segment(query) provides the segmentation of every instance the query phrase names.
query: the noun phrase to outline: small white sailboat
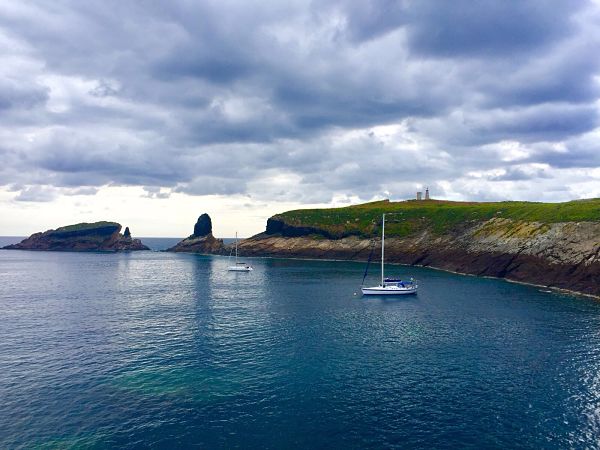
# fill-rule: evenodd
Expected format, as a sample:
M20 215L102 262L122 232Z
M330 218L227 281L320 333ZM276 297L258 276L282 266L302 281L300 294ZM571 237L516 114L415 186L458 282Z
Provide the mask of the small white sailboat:
M385 236L385 214L382 215L382 230L381 253L381 282L379 286L361 288L363 295L401 295L416 294L418 287L417 281L411 278L407 281L397 278L386 278L384 272L384 258Z
M239 262L238 259L238 242L237 233L236 231L235 242L235 264L233 265L229 264L228 271L244 272L248 272L253 270L252 266L244 262ZM231 256L230 254L230 258L231 260Z

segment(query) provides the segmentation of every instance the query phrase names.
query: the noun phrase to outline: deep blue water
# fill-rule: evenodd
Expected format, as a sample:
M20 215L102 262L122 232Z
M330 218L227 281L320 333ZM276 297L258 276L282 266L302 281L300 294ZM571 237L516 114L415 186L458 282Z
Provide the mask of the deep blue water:
M177 244L182 238L140 238L142 242L152 250L157 251L161 251L171 247Z
M100 254L0 251L0 448L176 448L197 446L203 448L540 448L597 447L600 434L600 301L554 294L498 280L459 276L433 270L397 267L395 272L414 274L422 283L417 297L394 299L357 297L363 264L342 262L254 259L254 273L226 273L227 258L153 252Z

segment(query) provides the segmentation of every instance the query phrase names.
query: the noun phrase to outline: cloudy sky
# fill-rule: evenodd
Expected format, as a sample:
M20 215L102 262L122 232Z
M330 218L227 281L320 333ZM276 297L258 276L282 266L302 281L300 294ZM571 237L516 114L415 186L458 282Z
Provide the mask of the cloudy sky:
M580 0L423 0L149 1L7 0L0 2L0 235L22 235L79 221L118 220L139 236L188 236L199 213L210 212L217 236L250 235L263 230L266 217L283 210L316 205L340 205L382 198L406 199L428 184L434 197L458 200L518 200L557 201L600 196L600 128L598 123L600 76L600 3Z

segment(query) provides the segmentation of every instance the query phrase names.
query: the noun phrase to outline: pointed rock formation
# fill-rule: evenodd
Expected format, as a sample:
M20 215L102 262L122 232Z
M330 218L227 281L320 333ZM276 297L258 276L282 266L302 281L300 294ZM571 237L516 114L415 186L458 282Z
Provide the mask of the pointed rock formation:
M197 237L202 237L212 233L212 223L211 219L209 215L205 213L200 215L194 227L194 231L192 236Z
M218 254L223 253L225 247L222 239L215 238L212 234L212 222L210 216L205 213L200 215L194 227L194 231L192 235L184 239L174 246L166 250L170 252L183 252L207 254Z

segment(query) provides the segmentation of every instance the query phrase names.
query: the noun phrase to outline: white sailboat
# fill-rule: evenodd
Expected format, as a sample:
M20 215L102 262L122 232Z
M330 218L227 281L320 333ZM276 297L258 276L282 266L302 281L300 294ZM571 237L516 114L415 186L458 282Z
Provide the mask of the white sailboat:
M239 262L238 259L238 240L237 233L236 231L235 242L235 264L233 265L229 265L228 270L229 271L244 272L248 272L253 270L252 266L244 262ZM231 259L231 254L230 257Z
M384 258L385 236L385 214L383 214L382 221L381 261L381 282L379 286L369 287L362 287L361 290L363 295L399 295L416 294L418 287L417 281L412 278L410 280L406 281L399 278L385 278L384 269Z

